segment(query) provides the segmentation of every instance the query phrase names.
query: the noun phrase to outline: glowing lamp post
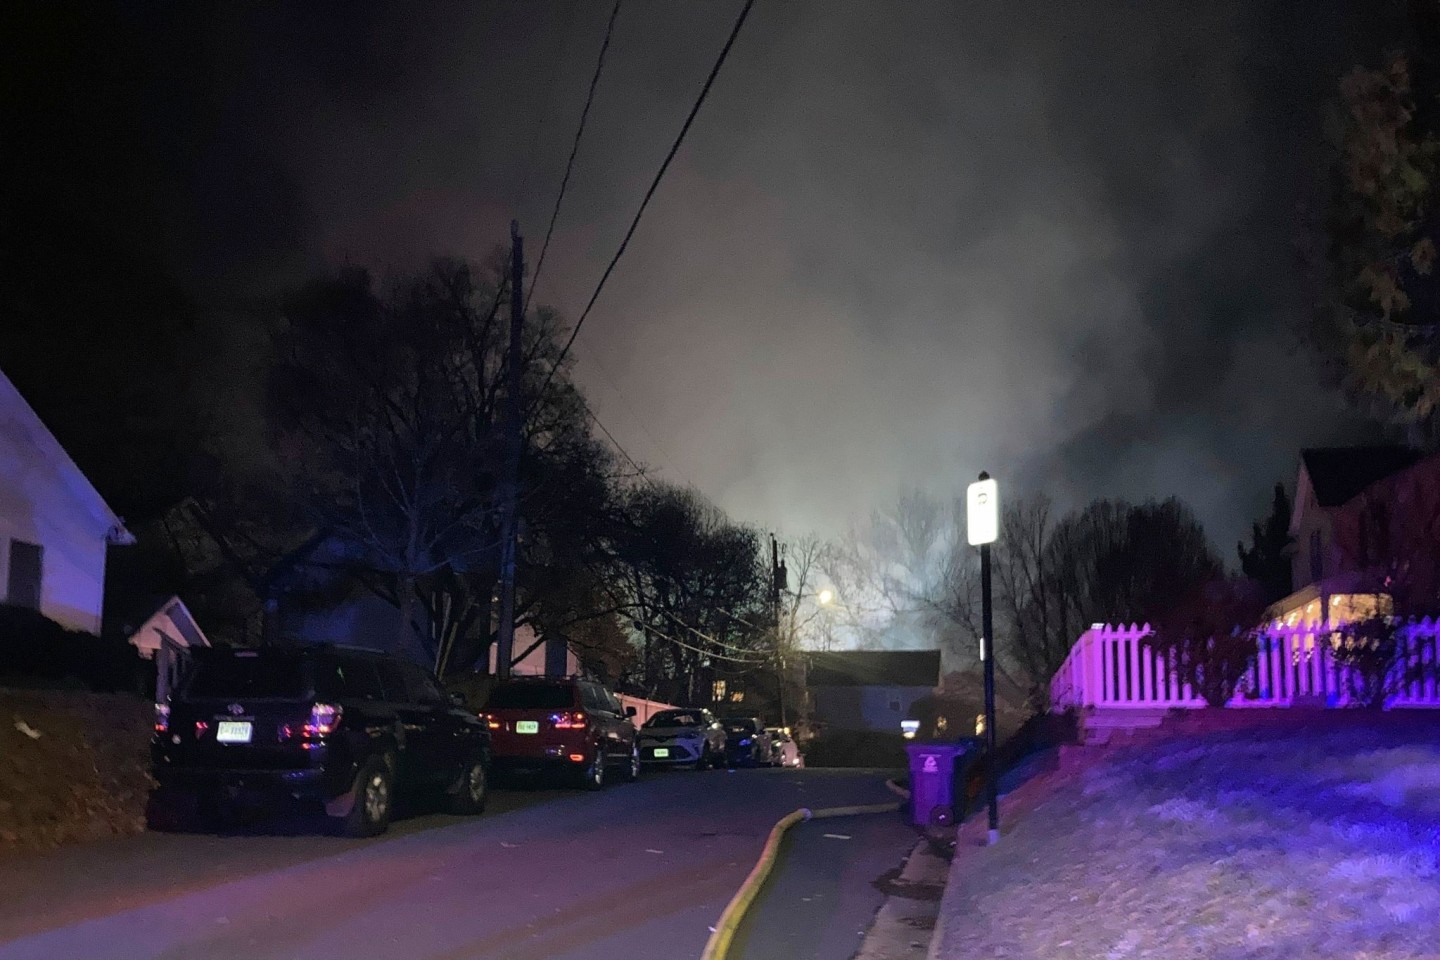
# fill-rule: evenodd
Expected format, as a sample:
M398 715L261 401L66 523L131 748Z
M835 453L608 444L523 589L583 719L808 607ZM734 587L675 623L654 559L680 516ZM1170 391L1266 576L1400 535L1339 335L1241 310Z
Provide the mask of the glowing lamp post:
M996 748L995 694L990 546L999 536L999 508L997 483L982 471L977 481L967 488L967 539L970 544L979 546L981 560L982 626L980 645L984 682L984 735L987 754L986 781L988 812L988 842L993 845L999 841L999 820L995 762Z

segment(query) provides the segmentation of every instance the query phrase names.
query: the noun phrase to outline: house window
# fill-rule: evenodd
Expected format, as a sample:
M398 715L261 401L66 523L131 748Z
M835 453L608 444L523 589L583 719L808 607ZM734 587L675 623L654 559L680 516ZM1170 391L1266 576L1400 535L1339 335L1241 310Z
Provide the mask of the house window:
M723 702L726 698L727 689L725 680L722 679L713 681L712 690L712 702Z
M40 545L11 539L9 553L8 592L7 596L9 604L38 611L41 607L42 593L43 549Z
M1322 538L1319 530L1313 530L1310 535L1309 555L1310 567L1310 578L1312 583L1317 583L1323 580L1324 572Z

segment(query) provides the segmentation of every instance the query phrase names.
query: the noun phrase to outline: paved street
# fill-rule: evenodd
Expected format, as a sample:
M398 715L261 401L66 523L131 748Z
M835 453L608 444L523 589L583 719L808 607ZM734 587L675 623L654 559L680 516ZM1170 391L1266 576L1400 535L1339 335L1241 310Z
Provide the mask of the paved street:
M899 812L801 822L790 831L775 870L739 933L733 955L738 960L848 960L856 954L867 928L885 897L877 882L894 875L915 844L916 834Z
M401 824L392 836L364 843L309 836L150 835L1 867L0 960L188 958L344 958L425 960L611 958L670 960L698 956L714 920L751 867L774 820L795 808L882 802L890 798L880 774L839 770L755 771L659 774L596 794L556 794L524 808L426 829L435 819Z

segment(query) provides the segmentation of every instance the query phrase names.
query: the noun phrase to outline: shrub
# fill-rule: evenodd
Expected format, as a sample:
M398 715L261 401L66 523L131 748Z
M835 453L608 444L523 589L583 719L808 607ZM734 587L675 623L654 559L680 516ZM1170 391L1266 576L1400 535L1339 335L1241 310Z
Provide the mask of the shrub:
M30 609L0 604L0 676L12 685L38 687L78 686L93 692L143 693L153 669L140 656L137 650L123 639L70 630Z
M1168 657L1181 677L1212 707L1225 707L1257 653L1259 628L1266 606L1263 589L1257 582L1242 577L1208 582L1155 618L1154 631L1146 641L1151 648Z
M1378 615L1340 625L1335 631L1337 641L1333 651L1334 661L1344 669L1349 696L1365 707L1379 709L1411 684L1437 678L1437 666L1414 654L1409 641L1409 626L1403 618Z

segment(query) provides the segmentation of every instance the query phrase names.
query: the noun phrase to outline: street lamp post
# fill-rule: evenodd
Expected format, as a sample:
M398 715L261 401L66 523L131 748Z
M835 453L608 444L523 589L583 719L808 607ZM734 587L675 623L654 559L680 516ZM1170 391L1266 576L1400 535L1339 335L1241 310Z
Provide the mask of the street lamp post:
M990 545L997 539L999 530L998 489L996 482L985 472L980 472L977 482L971 484L967 491L967 539L970 544L979 546L981 559L982 635L980 641L980 654L983 666L985 711L986 783L988 814L988 842L992 845L999 841L999 823L996 760L995 692Z

